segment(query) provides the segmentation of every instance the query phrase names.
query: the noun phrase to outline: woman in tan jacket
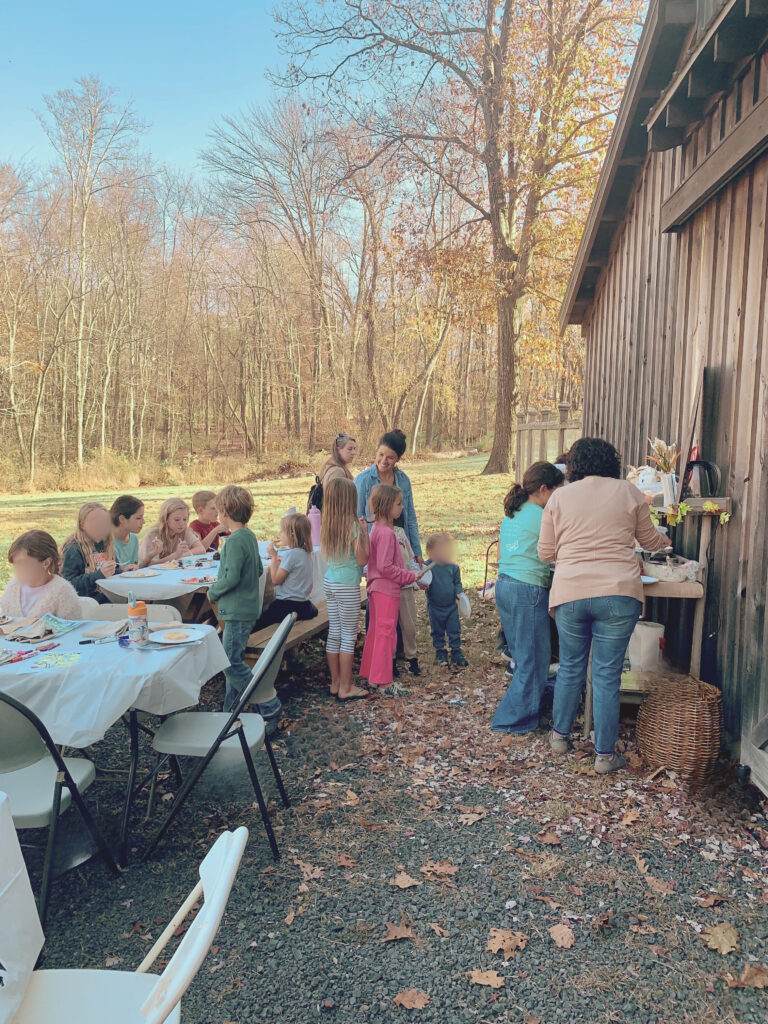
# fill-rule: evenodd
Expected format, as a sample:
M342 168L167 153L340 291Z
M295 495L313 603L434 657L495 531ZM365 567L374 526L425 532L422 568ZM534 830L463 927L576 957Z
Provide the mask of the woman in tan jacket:
M582 438L573 445L568 457L568 486L555 491L544 510L537 554L543 561L556 563L549 604L557 623L560 645L560 663L555 690L551 747L557 753L565 753L585 682L591 648L595 731L595 770L602 775L624 766L626 760L614 750L618 736L620 680L627 646L642 609L643 592L639 562L635 551L636 541L647 550L662 550L669 540L653 526L646 501L636 487L621 478L620 455L609 442L595 438Z
M331 453L320 472L319 479L323 487L327 486L332 479L343 479L352 480L353 478L350 467L357 454L357 442L351 435L344 433L339 433L334 440Z

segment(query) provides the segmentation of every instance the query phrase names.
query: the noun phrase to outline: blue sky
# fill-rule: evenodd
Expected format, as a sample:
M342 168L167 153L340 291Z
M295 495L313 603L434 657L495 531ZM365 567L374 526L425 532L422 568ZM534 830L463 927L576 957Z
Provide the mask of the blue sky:
M132 100L138 117L151 124L140 145L157 159L192 173L197 168L197 153L206 143L206 133L219 115L236 112L251 102L263 102L272 91L264 73L280 63L272 18L273 0L184 0L0 0L0 162L24 159L46 165L53 156L34 112L43 108L42 96L70 86L78 78L91 73L118 90L117 100Z

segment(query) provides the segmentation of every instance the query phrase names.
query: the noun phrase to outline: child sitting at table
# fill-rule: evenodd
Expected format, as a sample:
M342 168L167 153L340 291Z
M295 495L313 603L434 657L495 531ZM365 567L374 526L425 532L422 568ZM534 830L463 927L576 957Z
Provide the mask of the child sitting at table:
M48 613L67 619L79 619L81 614L79 597L71 584L60 575L60 557L57 544L51 535L41 530L30 530L14 540L8 551L8 560L13 568L13 576L0 596L0 613L12 617L41 616Z
M130 495L122 495L115 500L110 509L110 514L113 527L112 534L116 561L123 571L138 568L141 564L139 556L139 534L143 528L145 519L144 511L144 504L138 499Z
M62 576L69 581L80 596L91 597L101 603L108 603L108 598L98 587L98 580L111 577L119 570L115 559L111 517L104 505L96 502L87 502L79 510L76 529L64 542L62 549Z
M305 514L289 513L280 521L278 543L282 550L278 551L274 543L270 542L267 549L270 576L275 590L275 598L262 615L255 628L260 629L283 620L287 615L295 611L299 620L308 620L318 616L318 610L310 600L313 587L313 551L310 520Z
M427 601L431 635L436 654L434 663L441 665L449 665L446 641L447 634L451 662L456 667L464 667L468 665L461 649L461 628L456 600L463 591L460 569L454 562L453 539L449 533L437 533L428 538L426 547L429 558L428 567L433 576L427 591Z
M231 665L225 670L226 692L223 711L232 711L251 677L251 670L244 660L247 642L260 610L260 597L259 580L263 570L256 537L247 525L253 514L254 505L251 493L241 486L229 485L222 489L216 497L216 504L221 523L231 534L221 554L218 578L208 591L210 602L216 602L218 619L224 623L222 642Z
M201 490L193 494L191 501L197 516L189 525L189 529L197 536L206 551L213 551L218 550L220 542L220 536L226 532L225 528L217 521L216 496L211 490Z
M189 528L189 507L182 499L175 497L166 500L161 506L157 524L149 529L141 543L139 553L140 561L144 566L164 562L170 559L176 560L193 555L203 555L205 550L199 539Z

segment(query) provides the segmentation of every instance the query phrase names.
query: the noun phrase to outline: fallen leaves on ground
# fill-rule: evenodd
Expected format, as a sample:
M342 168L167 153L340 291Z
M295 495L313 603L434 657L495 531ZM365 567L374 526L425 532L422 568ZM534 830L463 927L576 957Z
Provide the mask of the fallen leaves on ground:
M486 948L489 952L502 954L505 960L511 960L518 951L524 950L528 940L528 936L521 932L514 932L508 929L491 928Z
M440 925L436 923L429 922L428 927L432 929L434 933L440 937L447 937L450 935L449 931Z
M737 930L733 925L726 922L723 922L716 925L707 927L702 930L701 935L708 947L724 955L733 951L737 948L739 940L739 935Z
M291 857L292 861L300 870L304 881L316 880L322 878L324 874L324 868L317 867L296 857Z
M544 830L536 836L536 840L544 845L557 846L561 845L561 840L559 836L550 830Z
M748 964L744 968L740 976L737 978L731 974L725 974L724 976L729 988L754 988L763 989L768 988L768 967L761 965L756 965Z
M430 1001L430 997L427 993L417 989L406 989L394 997L394 1003L407 1009L424 1009Z
M487 817L490 813L485 807L479 806L458 805L458 810L461 812L458 819L461 824L468 825L473 825Z
M549 928L549 932L550 936L559 948L569 948L573 946L575 942L575 936L573 931L568 925L560 923Z
M637 822L640 817L640 812L636 809L628 809L623 815L620 821L620 825L627 827Z
M657 878L649 874L645 874L645 880L651 890L660 895L665 896L673 894L674 890L673 884Z
M436 862L431 860L419 870L430 880L439 881L449 879L458 872L458 867L447 861Z
M410 876L404 871L400 870L393 879L390 880L389 884L398 888L405 889L423 884L423 883Z
M393 922L385 922L386 934L381 942L390 942L407 939L415 939L415 934L410 924L404 922L398 925L391 923Z
M352 868L356 866L357 862L355 859L344 853L340 853L337 858L337 867Z
M469 977L470 983L482 986L490 987L496 989L503 987L505 984L505 979L494 970L483 971L478 969L469 972Z

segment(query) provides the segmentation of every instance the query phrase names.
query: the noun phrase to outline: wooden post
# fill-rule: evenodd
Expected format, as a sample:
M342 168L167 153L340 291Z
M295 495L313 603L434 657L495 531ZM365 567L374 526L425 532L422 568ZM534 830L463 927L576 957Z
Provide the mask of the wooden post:
M528 413L528 432L526 450L525 466L521 468L523 472L533 461L534 429L534 425L538 418L538 410L530 409ZM520 479L522 482L522 473Z
M517 480L520 480L522 473L521 466L523 455L523 441L524 433L525 413L518 411L516 414L517 427L516 428L516 444L515 467L515 475Z
M566 429L565 424L570 415L571 405L567 402L562 402L558 404L559 423L558 434L558 456L566 451Z
M539 445L539 461L547 461L547 427L552 411L545 406L541 411L542 428L540 432Z
M698 560L702 568L701 580L703 591L701 598L697 599L694 615L690 667L690 674L695 678L700 678L704 623L706 608L708 576L708 550L710 545L712 528L712 515L705 515L702 520L699 547Z

